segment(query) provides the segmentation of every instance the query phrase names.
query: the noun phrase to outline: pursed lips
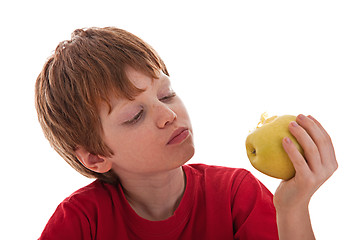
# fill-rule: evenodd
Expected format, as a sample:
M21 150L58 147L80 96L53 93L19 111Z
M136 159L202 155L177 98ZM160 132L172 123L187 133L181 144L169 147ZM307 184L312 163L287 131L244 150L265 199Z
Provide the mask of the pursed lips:
M173 133L169 139L170 140L166 143L169 144L170 144L172 140L178 136L183 132L189 129L185 127L180 127L176 129Z

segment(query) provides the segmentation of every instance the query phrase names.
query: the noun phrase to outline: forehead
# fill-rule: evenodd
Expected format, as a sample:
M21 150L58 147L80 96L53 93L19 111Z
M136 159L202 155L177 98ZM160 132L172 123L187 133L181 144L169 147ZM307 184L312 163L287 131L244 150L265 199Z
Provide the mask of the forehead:
M138 88L142 89L146 89L149 83L149 81L150 79L152 83L153 81L153 79L149 76L139 71L138 71L131 67L127 67L125 70L127 76L132 83Z
M125 71L128 78L136 87L145 91L152 89L156 89L162 86L170 86L170 78L161 71L159 72L158 77L154 79L150 76L143 73L131 67L126 67ZM109 101L102 101L100 104L100 114L101 116L104 112L108 113L105 115L110 115L113 110L122 108L132 101L124 97L117 96L112 93L108 98ZM142 93L138 94L141 95Z
M170 82L170 80L167 75L166 75L161 71L159 71L158 77L157 79L153 79L153 78L133 68L128 66L129 67L126 67L125 71L129 79L137 88L146 90L149 86L156 84L160 84L164 82Z

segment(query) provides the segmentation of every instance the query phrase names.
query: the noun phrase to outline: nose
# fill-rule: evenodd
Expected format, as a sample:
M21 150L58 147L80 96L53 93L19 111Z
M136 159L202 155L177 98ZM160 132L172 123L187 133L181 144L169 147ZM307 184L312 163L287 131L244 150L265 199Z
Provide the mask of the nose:
M158 103L154 109L155 113L157 117L156 123L159 128L163 128L173 123L177 117L176 113L167 105L163 103Z

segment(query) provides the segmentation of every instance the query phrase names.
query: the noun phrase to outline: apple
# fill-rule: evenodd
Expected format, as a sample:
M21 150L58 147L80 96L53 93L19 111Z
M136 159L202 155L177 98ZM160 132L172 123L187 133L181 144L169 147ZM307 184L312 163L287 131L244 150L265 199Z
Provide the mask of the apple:
M296 146L302 155L304 155L303 150L297 141L288 130L288 127L291 122L296 120L296 116L288 115L279 116L274 116L270 118L266 118L266 114L262 114L261 119L256 129L249 134L246 139L246 147L247 155L253 167L263 173L272 177L287 180L292 178L295 174L295 170L292 163L282 145L282 139L285 137L289 137Z

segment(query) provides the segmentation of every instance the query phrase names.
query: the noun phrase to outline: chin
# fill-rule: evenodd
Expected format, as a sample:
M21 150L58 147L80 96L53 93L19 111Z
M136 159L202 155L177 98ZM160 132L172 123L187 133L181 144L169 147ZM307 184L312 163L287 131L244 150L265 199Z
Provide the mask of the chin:
M195 153L195 149L193 145L191 145L193 146L188 149L186 150L188 151L184 152L183 158L182 158L183 160L181 164L182 165L186 164L194 155Z

